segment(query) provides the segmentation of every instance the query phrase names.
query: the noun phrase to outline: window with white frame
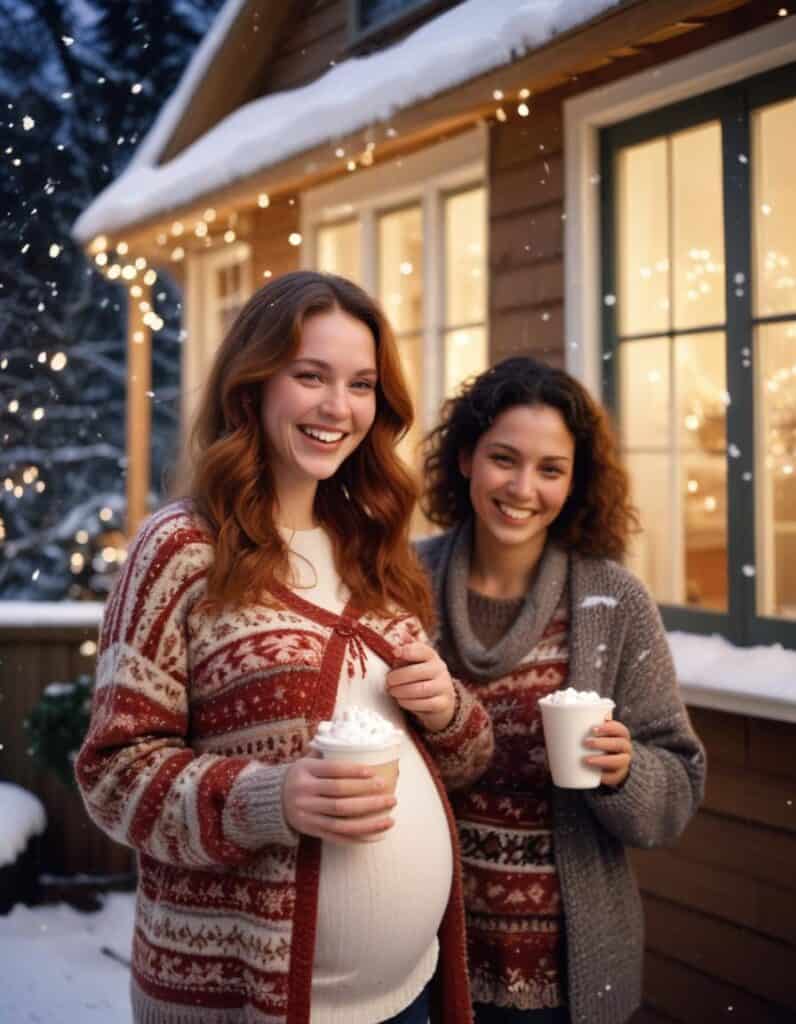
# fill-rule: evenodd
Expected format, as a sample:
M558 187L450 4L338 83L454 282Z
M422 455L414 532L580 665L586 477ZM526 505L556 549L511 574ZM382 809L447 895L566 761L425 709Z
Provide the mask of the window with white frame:
M644 528L633 550L632 566L654 591L670 627L721 631L738 642L796 641L796 187L791 168L796 149L796 64L605 128L601 134L603 210L603 395L616 411L622 446Z
M463 379L487 367L487 219L483 135L479 130L384 167L377 167L306 194L302 209L304 237L310 241L305 255L308 265L351 278L380 300L394 330L416 411L416 423L402 450L407 461L415 462L418 442L436 420L443 399L454 392Z
M206 379L210 364L218 347L251 293L250 246L241 242L219 249L196 253L189 257L187 268L186 306L188 337L183 352L183 394L182 411L184 424L190 422L202 384Z

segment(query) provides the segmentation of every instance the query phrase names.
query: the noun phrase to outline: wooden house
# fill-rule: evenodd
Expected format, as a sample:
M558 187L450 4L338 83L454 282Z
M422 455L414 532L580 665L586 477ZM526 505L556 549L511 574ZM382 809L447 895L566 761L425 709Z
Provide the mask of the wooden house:
M395 326L419 414L415 438L434 423L440 403L462 378L512 353L531 353L570 369L613 409L645 528L631 563L653 591L684 660L683 690L711 757L706 804L675 850L642 852L635 859L645 896L648 928L645 1021L791 1021L796 1007L796 761L796 322L796 16L769 0L579 0L541 3L500 0L229 0L127 171L83 215L74 229L94 260L129 292L129 527L146 513L150 353L157 340L156 277L166 271L184 287L183 416L187 423L213 351L246 297L267 278L304 265L344 273L379 297ZM709 673L686 648L717 633L727 671Z

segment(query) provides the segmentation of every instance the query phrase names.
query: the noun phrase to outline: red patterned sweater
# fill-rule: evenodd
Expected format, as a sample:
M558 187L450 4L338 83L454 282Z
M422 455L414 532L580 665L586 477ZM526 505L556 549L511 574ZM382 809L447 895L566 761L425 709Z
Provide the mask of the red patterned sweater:
M568 668L568 609L566 595L536 644L516 670L494 681L477 685L478 695L492 718L496 750L487 771L473 787L453 797L461 843L472 993L474 1001L522 1010L561 1006L565 1001L563 978L563 924L560 888L553 847L552 787L548 770L538 700L565 684Z
M337 617L280 586L273 589L278 607L252 606L212 615L199 608L213 549L184 504L175 504L154 515L139 532L104 612L91 725L75 769L89 815L112 837L139 850L139 884L133 952L132 985L135 1019L143 1024L301 1024L309 1021L321 843L309 837L297 837L284 820L280 795L286 767L304 753L317 722L332 715L340 676L356 671L363 644L392 666L395 648L422 635L418 621L402 613L387 617L358 613L350 605ZM449 728L418 743L447 809L454 853L458 851L455 828L442 783L457 789L482 773L491 753L492 732L484 707L460 686L458 710ZM453 1024L472 1020L467 980L461 876L456 866L451 894L440 932L441 949L435 989L435 1020Z

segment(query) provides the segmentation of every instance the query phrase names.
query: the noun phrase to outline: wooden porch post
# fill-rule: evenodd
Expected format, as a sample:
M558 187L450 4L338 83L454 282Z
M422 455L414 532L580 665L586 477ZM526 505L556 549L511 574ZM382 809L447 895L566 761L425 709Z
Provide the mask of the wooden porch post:
M132 536L148 512L148 497L150 473L151 419L151 402L148 394L151 390L151 330L144 322L140 303L150 301L150 288L141 285L142 294L135 298L128 293L127 374L126 432L127 476L126 480L127 514L126 528L128 536Z

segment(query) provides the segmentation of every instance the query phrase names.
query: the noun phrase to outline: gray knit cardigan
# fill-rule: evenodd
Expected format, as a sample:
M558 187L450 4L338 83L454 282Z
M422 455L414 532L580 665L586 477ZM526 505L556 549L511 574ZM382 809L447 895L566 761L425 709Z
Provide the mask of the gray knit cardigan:
M640 1004L644 941L642 909L638 889L626 856L626 845L644 848L675 843L703 798L706 763L704 749L693 730L679 693L674 667L657 607L640 581L616 562L569 554L570 633L568 686L595 691L616 701L614 716L628 727L634 745L630 773L621 788L588 790L553 789L554 845L564 907L569 1011L574 1024L623 1024ZM432 578L440 618L439 645L442 655L451 642L446 591L457 530L417 543L417 549ZM466 587L466 578L455 582Z

